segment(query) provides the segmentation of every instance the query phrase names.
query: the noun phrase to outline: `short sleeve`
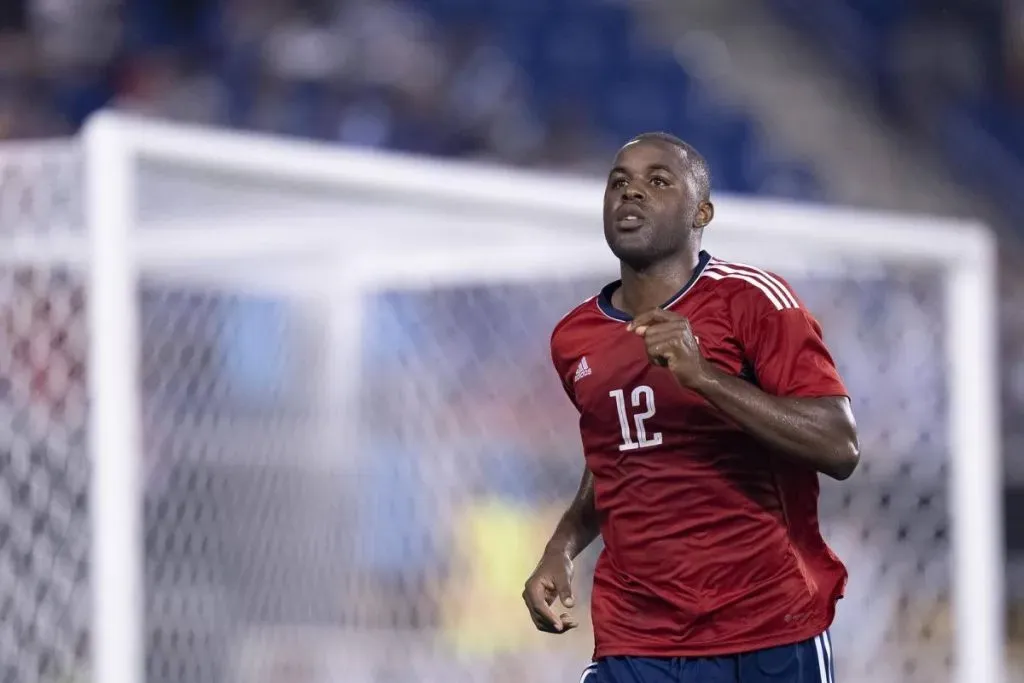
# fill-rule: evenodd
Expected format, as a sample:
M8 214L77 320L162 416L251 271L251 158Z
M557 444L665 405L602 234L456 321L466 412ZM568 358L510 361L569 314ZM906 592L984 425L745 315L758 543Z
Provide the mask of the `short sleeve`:
M563 389L575 408L580 412L580 408L576 398L573 385L570 381L567 364L558 352L556 343L557 327L551 338L551 354L552 362L560 383Z
M847 396L848 392L840 376L833 359L825 344L819 323L801 306L779 310L773 309L752 316L741 328L741 341L758 383L763 390L776 396L805 397Z

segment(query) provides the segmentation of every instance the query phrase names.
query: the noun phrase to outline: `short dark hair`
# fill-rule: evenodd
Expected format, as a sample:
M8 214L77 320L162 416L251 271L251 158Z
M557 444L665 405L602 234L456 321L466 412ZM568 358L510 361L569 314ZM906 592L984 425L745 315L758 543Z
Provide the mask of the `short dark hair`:
M693 146L676 136L666 132L648 132L635 136L627 144L644 141L655 141L675 147L683 154L689 164L689 168L696 182L699 200L706 201L710 200L711 180L710 168L705 158Z

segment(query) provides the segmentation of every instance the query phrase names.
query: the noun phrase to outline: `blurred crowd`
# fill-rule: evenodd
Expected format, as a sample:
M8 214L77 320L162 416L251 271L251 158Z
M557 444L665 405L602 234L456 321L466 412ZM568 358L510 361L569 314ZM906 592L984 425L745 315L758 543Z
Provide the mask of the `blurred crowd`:
M96 0L73 3L52 3L14 0L5 3L0 19L0 131L6 138L68 134L95 108L111 105L127 110L187 122L226 125L340 142L441 155L495 157L506 161L585 166L595 158L595 136L580 122L568 129L541 121L528 109L524 79L511 61L471 27L444 35L420 10L392 0L282 3L269 0L130 0L124 3Z
M646 36L624 0L303 0L286 4L268 0L7 0L0 9L0 137L52 136L71 132L95 109L109 105L175 120L216 124L437 155L474 157L573 170L598 171L614 145L640 129L669 129L696 143L710 159L719 189L815 199L828 198L812 168L772 146L752 120ZM980 184L1020 217L1024 209L1016 191L1024 181L1023 75L1024 33L1020 2L995 0L765 0L819 42L846 72L860 79L898 119L932 140L966 181Z
M345 143L581 171L600 171L610 150L640 129L672 129L694 141L711 160L721 189L814 198L823 192L810 167L775 151L745 113L720 101L667 53L652 47L629 10L618 4L572 0L516 2L447 0L305 0L293 3L253 0L88 0L74 3L9 0L0 17L0 134L17 137L54 135L71 131L94 109L107 105L176 120L226 125Z
M1011 211L1015 228L1024 216L1024 200L1018 190L1024 183L1024 4L1017 0L768 0L780 13L818 43L846 74L854 77L874 93L883 109L915 135L925 137L947 160L959 179L990 195Z

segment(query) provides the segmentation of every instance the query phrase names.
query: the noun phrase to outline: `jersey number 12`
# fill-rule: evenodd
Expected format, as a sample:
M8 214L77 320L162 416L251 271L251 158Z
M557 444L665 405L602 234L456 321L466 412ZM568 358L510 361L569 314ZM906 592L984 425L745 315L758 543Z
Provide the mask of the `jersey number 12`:
M630 404L633 410L632 419L632 424L630 424L629 410L624 390L619 388L608 393L615 401L623 440L619 447L620 452L656 446L662 444L662 433L647 434L645 421L654 416L656 409L653 389L645 385L641 385L634 388L630 397ZM635 426L635 439L632 431Z

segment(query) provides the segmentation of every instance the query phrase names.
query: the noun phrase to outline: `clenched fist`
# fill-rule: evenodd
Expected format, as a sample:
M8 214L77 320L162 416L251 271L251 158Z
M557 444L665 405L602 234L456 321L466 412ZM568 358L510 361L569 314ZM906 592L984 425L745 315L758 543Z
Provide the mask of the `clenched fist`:
M693 388L708 375L710 365L701 354L698 342L686 318L670 311L659 308L638 316L629 324L628 329L644 339L648 357L651 363L668 368L683 387Z

